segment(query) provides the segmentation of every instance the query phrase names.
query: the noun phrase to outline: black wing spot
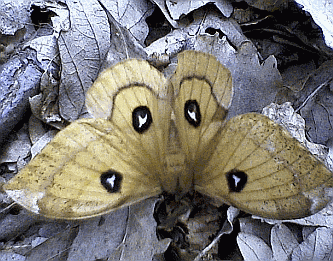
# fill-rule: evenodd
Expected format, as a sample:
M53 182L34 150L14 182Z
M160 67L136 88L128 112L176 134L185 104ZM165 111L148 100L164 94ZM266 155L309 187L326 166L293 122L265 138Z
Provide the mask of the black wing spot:
M142 133L149 129L153 121L152 120L152 116L150 111L148 107L144 106L140 106L136 108L135 108L132 113L132 123L134 130L141 134Z
M108 170L107 172L102 173L100 179L101 179L101 183L106 190L110 193L115 193L120 192L122 180L123 178L121 174L117 172L112 170Z
M238 169L233 169L226 174L227 182L228 180L229 191L232 192L241 192L244 188L247 183L247 175L245 172L237 170Z
M201 114L199 105L197 101L195 100L187 100L184 107L184 114L186 119L192 126L196 127L200 126L201 122Z

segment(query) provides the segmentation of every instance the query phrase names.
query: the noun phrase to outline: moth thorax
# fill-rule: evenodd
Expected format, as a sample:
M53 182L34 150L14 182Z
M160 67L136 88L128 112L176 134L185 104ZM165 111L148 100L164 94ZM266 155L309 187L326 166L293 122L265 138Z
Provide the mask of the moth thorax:
M162 182L163 189L168 192L173 193L178 191L182 191L187 192L192 188L192 183L193 185L192 178L190 181L188 178L188 171L186 163L186 159L185 154L181 151L178 153L174 153L170 154L170 153L166 155L165 170L166 175L168 180L164 182Z
M187 175L188 171L186 163L186 156L181 146L178 133L173 121L171 121L170 128L170 134L166 151L165 161L164 165L165 169L165 175L168 180L162 181L162 185L164 190L168 192L173 193L180 190L188 192L192 186L192 180L188 180Z

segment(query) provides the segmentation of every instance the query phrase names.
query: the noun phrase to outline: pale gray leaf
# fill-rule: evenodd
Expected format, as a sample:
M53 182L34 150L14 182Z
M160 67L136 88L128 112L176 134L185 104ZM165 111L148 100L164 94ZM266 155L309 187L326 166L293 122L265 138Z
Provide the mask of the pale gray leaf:
M164 37L161 38L155 41L145 48L145 51L150 58L157 55L161 57L162 56L166 54L167 56L175 55L185 48L186 45L189 41L188 28L186 28L182 30L178 29L172 31Z
M110 47L108 51L106 59L102 65L101 69L104 69L114 65L122 60L131 58L146 59L146 54L141 44L137 40L131 33L131 32L124 27L118 22L116 20L107 8L101 3L107 15L111 29L111 40Z
M153 212L156 201L156 199L152 198L147 200L146 200L132 206L130 208L129 214L126 226L126 234L123 234L123 240L122 242L109 258L110 261L123 261L132 260L141 261L152 260L152 258L155 254L164 253L170 242L170 240L166 240L158 241L156 234L156 222L153 216Z
M0 152L0 164L8 162L16 162L21 158L27 158L30 153L31 143L29 137L27 133L27 129L28 128L24 127L19 130L10 134L7 142L1 147Z
M333 93L328 86L323 86L323 88L308 102L306 106L301 109L301 113L302 117L306 120L307 128L308 129L307 133L310 139L316 143L327 144L328 140L332 139L333 137Z
M293 78L291 72L284 73L284 77L286 80L287 87L280 96L278 102L281 103L285 101L290 101L297 112L299 112L306 122L308 139L313 142L326 145L328 140L333 138L332 129L333 131L333 92L332 94L333 82L332 74L333 72L333 61L329 60L322 64L318 69L313 70L302 78L294 76L295 80L290 80ZM293 69L294 73L296 73L295 69ZM311 67L308 64L307 67Z
M242 233L242 232L237 235L237 242L240 250L245 261L268 261L272 260L272 251L268 245L260 238L254 235L250 234Z
M38 154L39 154L44 147L53 139L58 132L59 131L53 130L51 130L46 133L32 146L31 151L32 158L33 158Z
M188 0L190 1L176 0L178 1L172 0L166 0L165 2L172 19L176 20L180 19L181 15L186 15L195 10L201 7L202 7L208 3L214 3L216 6L221 12L225 17L229 17L232 13L233 9L233 7L230 1L224 0L213 0L215 1L209 0L196 1Z
M314 233L315 231L318 227L310 226L303 226L302 229L302 238L304 239L309 237L311 233L312 235L313 231Z
M170 15L169 11L166 5L165 0L153 0L153 1L158 7L160 9L167 20L174 28L178 28L178 24L177 21L173 20L173 19Z
M42 5L46 5L44 6L49 10L50 10L56 14L56 16L52 16L51 18L53 29L56 35L58 36L61 30L65 30L65 31L69 30L70 26L69 15L69 10L67 9L65 4L60 1L56 2L50 2L42 2Z
M28 46L36 50L37 54L37 59L41 64L43 61L47 61L51 62L54 61L58 64L59 63L58 50L58 46L56 37L53 35L46 35L48 36L43 36L36 38L33 39L27 44L24 46ZM45 70L48 68L42 68Z
M7 136L21 119L29 106L29 97L33 96L39 92L39 83L41 75L39 68L32 63L30 64L28 60L24 58L25 54L22 54L22 57L14 56L9 60L0 72L0 84L1 82L0 94L0 144L4 142Z
M313 143L308 141L305 135L305 121L298 113L297 114L289 101L285 103L280 105L273 103L267 106L263 110L263 114L267 116L274 121L288 130L291 135L295 138L306 148L314 155L323 161L329 169L333 170L328 158L327 159L328 153L328 148L320 144Z
M112 0L111 1L107 0L99 0L112 15L115 20L125 29L129 31L140 44L143 45L146 38L149 32L148 26L146 22L146 18L151 15L154 10L154 6L151 2L144 0L126 0L122 1Z
M62 32L59 38L59 49L62 62L62 67L61 82L59 90L59 103L61 116L65 119L71 121L76 120L79 116L83 108L85 99L85 93L92 84L97 76L110 44L110 28L105 11L98 2L97 0L81 1L68 0L67 4L70 11L70 16L71 28L66 32Z
M313 261L311 260L322 261L320 260L327 261L332 260L333 254L333 240L332 229L323 227L319 227L294 250L292 254L292 261Z
M126 232L126 225L128 218L128 208L123 208L101 217L97 217L90 220L83 221L80 226L78 234L73 243L67 261L85 260L106 259L121 243Z
M250 217L245 217L247 218L240 218L239 221L240 227L240 231L247 234L251 234L259 237L263 240L268 244L270 242L271 230L272 226L264 222L254 219Z
M271 233L271 241L272 249L275 260L284 261L285 259L285 261L289 260L292 252L299 244L297 240L289 229L288 227L283 224L279 224L281 225L276 225L272 228Z
M0 260L5 261L24 261L27 259L22 255L21 255L14 253L13 249L12 251L1 251L0 254Z
M30 116L28 125L29 131L29 137L32 144L35 144L46 132L44 125L41 120L32 115L33 116Z
M36 219L30 215L25 211L19 211L21 212L17 215L6 215L4 218L0 220L0 240L3 241L8 241L20 235L25 231L31 226L35 224L38 220Z
M78 232L78 227L73 227L66 229L52 237L46 240L42 243L35 247L30 251L26 255L26 261L46 260L55 261L66 260L70 246L72 243Z
M24 28L27 23L30 23L30 6L31 0L0 0L0 34L9 35L14 35L17 30Z

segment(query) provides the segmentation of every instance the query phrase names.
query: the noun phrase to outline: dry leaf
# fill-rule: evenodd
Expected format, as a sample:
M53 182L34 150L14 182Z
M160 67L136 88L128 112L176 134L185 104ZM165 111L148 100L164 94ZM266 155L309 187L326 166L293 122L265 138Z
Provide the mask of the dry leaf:
M289 2L285 0L245 0L245 2L249 5L262 10L273 11L275 11L286 5Z
M212 0L195 1L190 1L192 0L187 1L179 0L175 1L167 0L165 1L167 10L173 20L179 20L182 15L186 15L195 10L201 7L202 7L208 3L213 3L221 12L225 17L229 17L232 13L233 9L231 2L224 0L217 0L211 1ZM156 1L154 2L158 2L160 1Z
M35 247L25 255L26 257L25 261L48 260L60 260L66 260L71 245L78 232L78 227L71 227L56 235L46 240L42 243ZM88 260L94 260L92 259L85 259Z
M305 119L307 128L307 133L310 140L317 143L326 144L328 140L332 139L332 124L333 96L332 92L333 80L332 76L333 70L333 62L330 60L323 63L318 69L313 71L303 79L299 81L304 83L300 86L300 85L288 87L290 90L285 90L283 96L285 97L280 97L279 102L287 100L292 102L293 106L301 115Z
M58 41L60 30L68 30L70 26L69 23L69 11L63 5L59 3L44 2L34 3L33 7L41 10L39 14L46 13L50 13L52 24L52 34L42 35L36 38L31 39L28 43L25 44L25 47L29 47L35 50L37 55L37 59L43 72L40 83L40 91L43 95L37 99L31 98L31 104L32 110L35 116L47 123L55 121L56 122L61 122L61 119L59 115L58 98L60 77L60 58L58 46ZM39 104L35 102L39 100Z
M268 245L260 238L251 234L247 234L242 232L240 232L237 237L237 242L240 250L245 261L268 261L272 260L273 254L272 256L272 251Z
M83 221L79 228L78 234L73 243L70 249L69 255L67 260L75 261L78 260L86 260L107 259L110 254L117 249L118 245L122 242L126 229L128 217L128 209L126 208L107 215L100 218L94 218L87 221Z
M53 34L51 35L43 36L36 38L32 39L29 43L24 46L32 48L36 51L37 55L37 59L41 64L44 70L47 70L47 66L48 67L50 62L56 62L58 65L60 62L58 52L57 40L56 36Z
M146 22L146 18L151 15L154 10L154 7L152 3L148 1L129 0L123 1L114 1L100 0L99 2L104 5L104 6L110 13L116 21L136 39L136 41L142 45L144 45L144 42L149 32L149 29ZM126 40L125 42L122 44L126 44Z
M0 97L0 144L6 141L7 136L13 129L16 124L21 120L29 106L28 98L38 93L39 88L39 84L41 73L38 67L32 63L27 59L22 58L27 55L22 54L22 57L14 56L7 62L6 67L3 68L0 73L0 80L1 84Z
M37 119L36 117L32 115L29 119L29 137L32 144L34 144L45 134L46 130L41 120Z
M170 242L171 241L167 239L159 241L156 236L156 222L153 217L153 209L157 199L149 199L129 207L129 215L124 228L126 232L119 236L123 236L122 241L110 256L109 260L116 261L136 260L141 261L151 260L155 254L164 253Z
M213 3L225 17L229 17L233 10L233 8L230 2L224 0L206 1L208 0L200 1L176 1L154 0L153 2L159 7L165 17L171 25L175 28L182 28L184 21L179 20L182 16L187 15L191 12L204 7L208 3ZM185 20L186 21L186 17Z
M30 152L31 144L29 137L27 133L27 126L23 126L20 130L11 134L8 139L9 142L2 146L0 150L0 164L5 163L10 163L14 162L16 163L21 157L21 161L22 160L28 157Z
M289 229L288 227L283 224L279 224L281 225L276 225L272 228L271 233L271 242L273 254L275 260L283 261L287 261L290 260L291 254L292 252L299 244L297 240Z
M77 119L81 113L84 105L85 97L85 93L92 84L96 78L106 54L110 45L110 28L106 14L104 10L97 0L79 1L70 0L66 2L70 12L70 16L71 28L66 32L62 32L58 42L62 65L61 81L59 89L59 103L61 116L68 121L73 121Z
M0 34L5 35L14 35L17 30L24 28L26 24L30 22L29 11L30 5L32 1L30 0L2 0L0 3Z
M79 231L74 241L69 250L68 261L105 259L117 261L124 260L151 260L154 254L164 252L168 244L168 240L164 241L158 241L156 237L156 223L153 218L152 211L157 199L150 199L135 205L129 208L125 208L99 218L94 218L87 221L83 221L79 227Z
M292 94L295 92L301 91L304 87L305 83L316 68L316 66L313 60L310 61L302 64L292 65L286 68L281 74L283 79L283 83L285 87L291 90ZM290 102L293 100L292 97L287 97L284 99ZM287 95L284 93L280 95ZM284 92L286 92L285 89Z
M292 261L310 261L314 260L319 261L321 260L326 261L332 260L333 254L333 234L332 236L333 231L331 228L319 227L311 234L293 251L292 256Z
M307 0L297 0L296 2L302 5L304 10L308 11L311 15L316 23L322 28L326 44L332 48L333 48L333 33L332 29L333 25L333 2L330 0L311 1Z
M241 232L248 234L251 234L255 236L259 237L263 240L268 244L270 241L271 231L272 225L266 223L259 220L254 219L250 217L245 217L247 218L239 218L240 229L240 233Z
M330 160L328 157L328 148L320 144L313 143L308 141L305 135L305 120L298 114L295 111L289 102L286 103L279 105L273 103L263 109L263 114L267 116L288 130L292 135L295 138L314 155L321 159L330 168Z
M101 69L105 69L116 64L121 61L130 58L135 58L146 59L146 54L144 51L142 46L134 36L122 25L116 21L111 12L107 10L105 6L103 6L108 18L111 29L111 34L112 36L109 50L108 51L107 56L105 60L102 65Z
M39 154L44 147L53 139L58 132L59 131L53 130L51 130L47 132L31 147L31 155L33 159L37 154Z
M27 215L26 211L22 211L17 215L10 215L12 214L7 215L3 218L0 221L0 240L5 241L13 240L14 239L20 235L30 227L34 225L37 221L37 220L30 215Z
M22 255L17 254L12 251L5 251L7 252L1 251L0 254L0 260L7 261L26 261L26 258Z

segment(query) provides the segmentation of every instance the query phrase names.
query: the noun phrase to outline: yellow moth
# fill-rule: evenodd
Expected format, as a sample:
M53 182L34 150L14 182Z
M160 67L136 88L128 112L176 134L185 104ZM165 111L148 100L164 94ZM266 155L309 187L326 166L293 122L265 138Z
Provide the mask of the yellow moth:
M158 195L164 191L183 194L196 191L227 203L247 212L264 217L279 219L299 218L313 214L323 208L331 199L333 182L332 173L283 128L264 115L252 113L237 116L228 121L225 120L233 95L232 78L229 70L219 63L213 55L194 51L184 51L178 55L178 68L170 79L166 79L160 72L144 60L130 59L119 63L101 73L86 95L86 106L95 119L79 119L63 130L16 176L5 185L4 189L13 200L32 212L51 218L78 219L101 215L146 198Z

